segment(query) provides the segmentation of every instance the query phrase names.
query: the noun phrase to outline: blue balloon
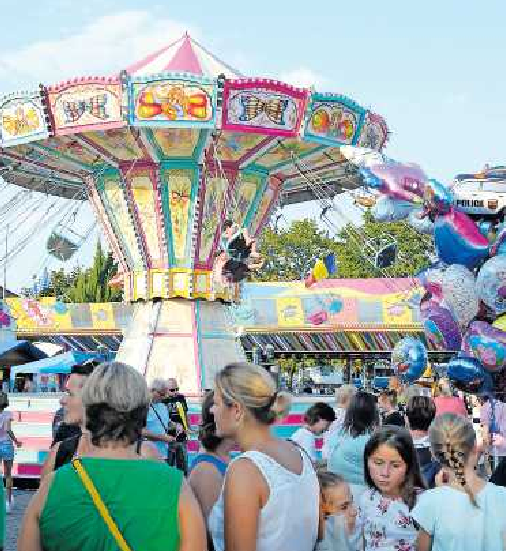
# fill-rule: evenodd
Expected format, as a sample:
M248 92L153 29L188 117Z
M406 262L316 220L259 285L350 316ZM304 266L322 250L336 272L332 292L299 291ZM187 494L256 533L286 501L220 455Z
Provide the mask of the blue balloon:
M474 392L480 391L486 378L485 371L480 361L474 358L460 355L451 360L448 364L447 376L457 387L465 391Z
M391 360L393 368L403 381L413 382L420 378L427 366L428 358L427 350L423 342L418 339L411 337L406 337L396 343L392 352Z
M364 187L369 188L377 189L381 189L384 185L383 181L372 173L368 168L364 167L359 169L364 181Z
M330 275L334 274L336 271L336 263L335 254L333 253L329 253L324 259L324 263L328 273Z

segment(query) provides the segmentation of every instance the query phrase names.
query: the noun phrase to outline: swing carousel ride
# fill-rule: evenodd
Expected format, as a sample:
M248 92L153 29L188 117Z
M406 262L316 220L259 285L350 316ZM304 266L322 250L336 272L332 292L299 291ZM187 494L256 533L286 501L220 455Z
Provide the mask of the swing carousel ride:
M245 78L187 35L114 76L73 79L53 86L40 85L37 91L11 94L0 99L0 173L5 182L78 202L88 199L119 267L125 301L137 302L134 315L117 356L143 372L147 378L175 376L186 393L198 392L210 386L215 370L227 362L241 359L243 352L229 323L227 303L239 300L238 286L213 273L217 258L226 251L226 233L231 220L239 234L256 239L276 208L285 204L317 199L326 213L337 194L360 187L364 177L343 153L343 148L366 148L380 152L389 136L384 119L340 94L324 94L267 79ZM90 230L77 234L68 223L52 232L47 249L61 260L70 259Z

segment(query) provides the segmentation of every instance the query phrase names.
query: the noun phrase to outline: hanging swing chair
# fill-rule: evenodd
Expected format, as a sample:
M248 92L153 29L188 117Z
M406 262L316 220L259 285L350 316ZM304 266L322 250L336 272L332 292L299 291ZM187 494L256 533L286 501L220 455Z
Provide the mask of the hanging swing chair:
M375 268L379 269L383 268L387 268L394 264L396 260L397 256L397 243L395 239L391 238L386 238L381 240L382 242L379 247L374 257L374 262Z
M84 242L91 231L92 228L88 230L82 235L76 232L67 226L60 223L51 233L47 241L46 246L48 253L57 259L64 262L68 261L79 249Z

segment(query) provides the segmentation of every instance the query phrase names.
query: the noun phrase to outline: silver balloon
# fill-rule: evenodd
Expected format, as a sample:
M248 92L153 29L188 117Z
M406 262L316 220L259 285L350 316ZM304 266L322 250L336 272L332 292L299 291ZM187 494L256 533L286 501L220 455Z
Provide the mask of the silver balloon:
M427 215L423 218L420 218L420 214L422 213L422 209L416 209L411 211L408 217L408 221L411 227L417 231L424 234L432 234L434 230L434 224Z
M452 264L444 272L442 284L443 297L445 302L455 316L460 326L464 329L474 319L478 312L479 306L479 301L476 290L475 281L473 273L464 266L457 264Z

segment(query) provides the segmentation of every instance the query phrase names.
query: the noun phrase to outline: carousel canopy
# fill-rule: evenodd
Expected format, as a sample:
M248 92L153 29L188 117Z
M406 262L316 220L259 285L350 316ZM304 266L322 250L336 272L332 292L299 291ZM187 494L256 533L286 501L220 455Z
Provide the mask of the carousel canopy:
M327 207L334 195L362 185L362 177L341 150L345 146L381 151L389 135L384 119L345 96L335 93L321 93L264 78L245 78L187 35L113 76L79 78L51 86L41 85L38 91L14 93L0 99L0 176L8 182L47 194L90 201L124 277L125 300L180 297L231 300L231 289L213 283L211 273L222 238L224 220L229 218L257 238L278 205L316 199ZM53 234L49 251L64 259L71 255L74 240Z

